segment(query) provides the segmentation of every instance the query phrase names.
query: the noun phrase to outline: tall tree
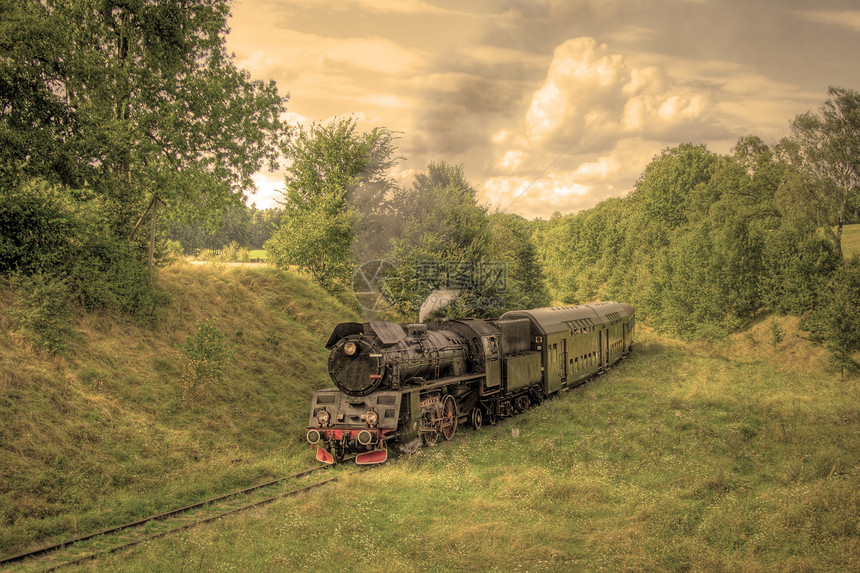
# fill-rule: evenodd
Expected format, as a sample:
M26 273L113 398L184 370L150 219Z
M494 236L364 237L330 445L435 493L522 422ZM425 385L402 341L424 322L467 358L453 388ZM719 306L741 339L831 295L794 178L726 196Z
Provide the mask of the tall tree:
M0 183L4 191L10 190L35 177L75 186L81 185L91 177L93 156L82 142L83 132L80 114L74 105L68 88L69 78L79 72L81 51L73 42L66 24L46 3L25 0L1 0L0 5L0 122Z
M154 234L159 205L173 216L191 219L240 202L245 191L253 188L252 174L265 166L274 166L285 131L279 118L286 100L278 95L276 84L251 80L248 73L237 68L225 47L229 4L228 0L4 0L1 7L3 39L0 43L5 69L0 75L0 140L4 144L0 169L7 182L39 176L70 185L75 199L93 201L114 235L129 238L148 215Z
M394 157L393 134L385 128L375 128L368 133L359 133L355 118L337 118L326 124L314 123L308 128L301 127L287 149L287 155L291 162L285 177L284 212L279 229L265 245L272 261L281 266L297 265L327 287L336 288L345 284L351 276L357 261L356 252L377 239L374 235L381 227L374 219L385 211L385 196L393 185L386 172L398 161ZM371 238L362 239L359 248L354 247L358 236Z
M718 157L702 145L683 144L673 148L664 150L661 155L648 164L644 172L636 184L632 195L641 205L645 215L654 223L658 223L670 230L678 227L686 223L692 211L701 200L698 195L703 187L710 179L711 168Z
M858 201L857 197L860 192L860 93L854 90L830 86L828 93L830 97L819 109L818 113L807 112L796 117L792 123L792 135L781 142L779 147L782 154L807 177L798 187L799 198L806 201L815 211L819 224L833 241L837 257L843 259L841 242L843 227L852 204Z
M426 172L417 174L411 187L399 191L393 199L395 239L388 257L396 268L385 284L396 307L405 314L415 314L428 294L437 288L463 291L469 299L465 306L452 307L451 312L467 313L472 316L492 316L504 305L498 291L501 268L489 266L489 222L485 208L478 204L476 190L466 179L461 165L451 165L444 162L431 162Z

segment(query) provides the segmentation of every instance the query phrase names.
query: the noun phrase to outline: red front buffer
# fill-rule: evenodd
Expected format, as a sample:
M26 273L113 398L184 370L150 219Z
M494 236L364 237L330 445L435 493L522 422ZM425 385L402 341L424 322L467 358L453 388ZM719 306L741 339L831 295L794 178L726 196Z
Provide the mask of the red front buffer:
M382 463L387 460L387 449L383 448L360 454L355 458L355 463L359 465L369 465Z
M317 447L316 456L317 461L330 465L334 465L335 461L333 456L321 447Z

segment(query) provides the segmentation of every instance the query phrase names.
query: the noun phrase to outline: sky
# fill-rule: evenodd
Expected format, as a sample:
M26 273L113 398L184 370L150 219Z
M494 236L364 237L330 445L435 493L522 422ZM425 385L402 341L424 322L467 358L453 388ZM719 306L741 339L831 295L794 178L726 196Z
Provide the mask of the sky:
M399 162L391 175L404 187L433 161L462 165L482 204L531 219L575 212L630 192L647 164L665 149L684 143L704 144L715 153L728 154L741 136L756 135L771 145L790 133L790 121L799 114L816 110L826 99L829 85L860 90L860 0L237 0L233 6L227 45L239 65L257 79L277 81L281 95L289 94L287 121L307 126L337 117L354 117L363 132L382 126L396 133ZM283 186L283 172L257 174L258 193L250 198L260 208L274 207Z

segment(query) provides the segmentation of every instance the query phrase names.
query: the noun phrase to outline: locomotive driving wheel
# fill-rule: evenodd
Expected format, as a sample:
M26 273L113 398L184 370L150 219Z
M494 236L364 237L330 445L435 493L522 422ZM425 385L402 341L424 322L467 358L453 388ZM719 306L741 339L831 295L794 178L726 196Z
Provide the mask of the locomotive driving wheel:
M456 432L458 421L458 415L456 403L452 396L448 394L443 399L441 407L440 426L440 431L445 440L451 440L454 436Z
M483 425L483 414L480 407L474 407L471 412L470 419L472 427L476 430L480 430Z
M420 432L424 443L427 445L433 446L437 443L439 434L435 429L427 430Z

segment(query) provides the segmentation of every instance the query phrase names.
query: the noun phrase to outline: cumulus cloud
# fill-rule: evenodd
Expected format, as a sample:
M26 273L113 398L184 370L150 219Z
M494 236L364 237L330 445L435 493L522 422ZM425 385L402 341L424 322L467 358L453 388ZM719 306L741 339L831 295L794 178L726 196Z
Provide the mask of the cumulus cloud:
M554 211L570 212L589 207L608 197L622 195L630 189L646 164L661 148L687 141L701 141L725 134L726 130L718 120L719 103L714 83L684 75L684 81L675 78L667 67L659 65L636 65L590 36L565 41L555 49L544 80L533 92L519 128L511 125L490 134L489 141L495 150L495 166L483 185L484 196L496 207L536 216Z
M566 41L556 49L544 83L534 94L525 118L527 134L532 141L545 141L549 139L568 140L574 137L598 116L602 120L600 129L617 137L633 136L652 139L660 139L683 128L685 134L694 135L696 130L711 131L717 121L711 91L700 85L688 85L673 79L664 71L655 67L637 68L629 66L622 55L612 53L607 45L599 43L594 38L584 37Z

